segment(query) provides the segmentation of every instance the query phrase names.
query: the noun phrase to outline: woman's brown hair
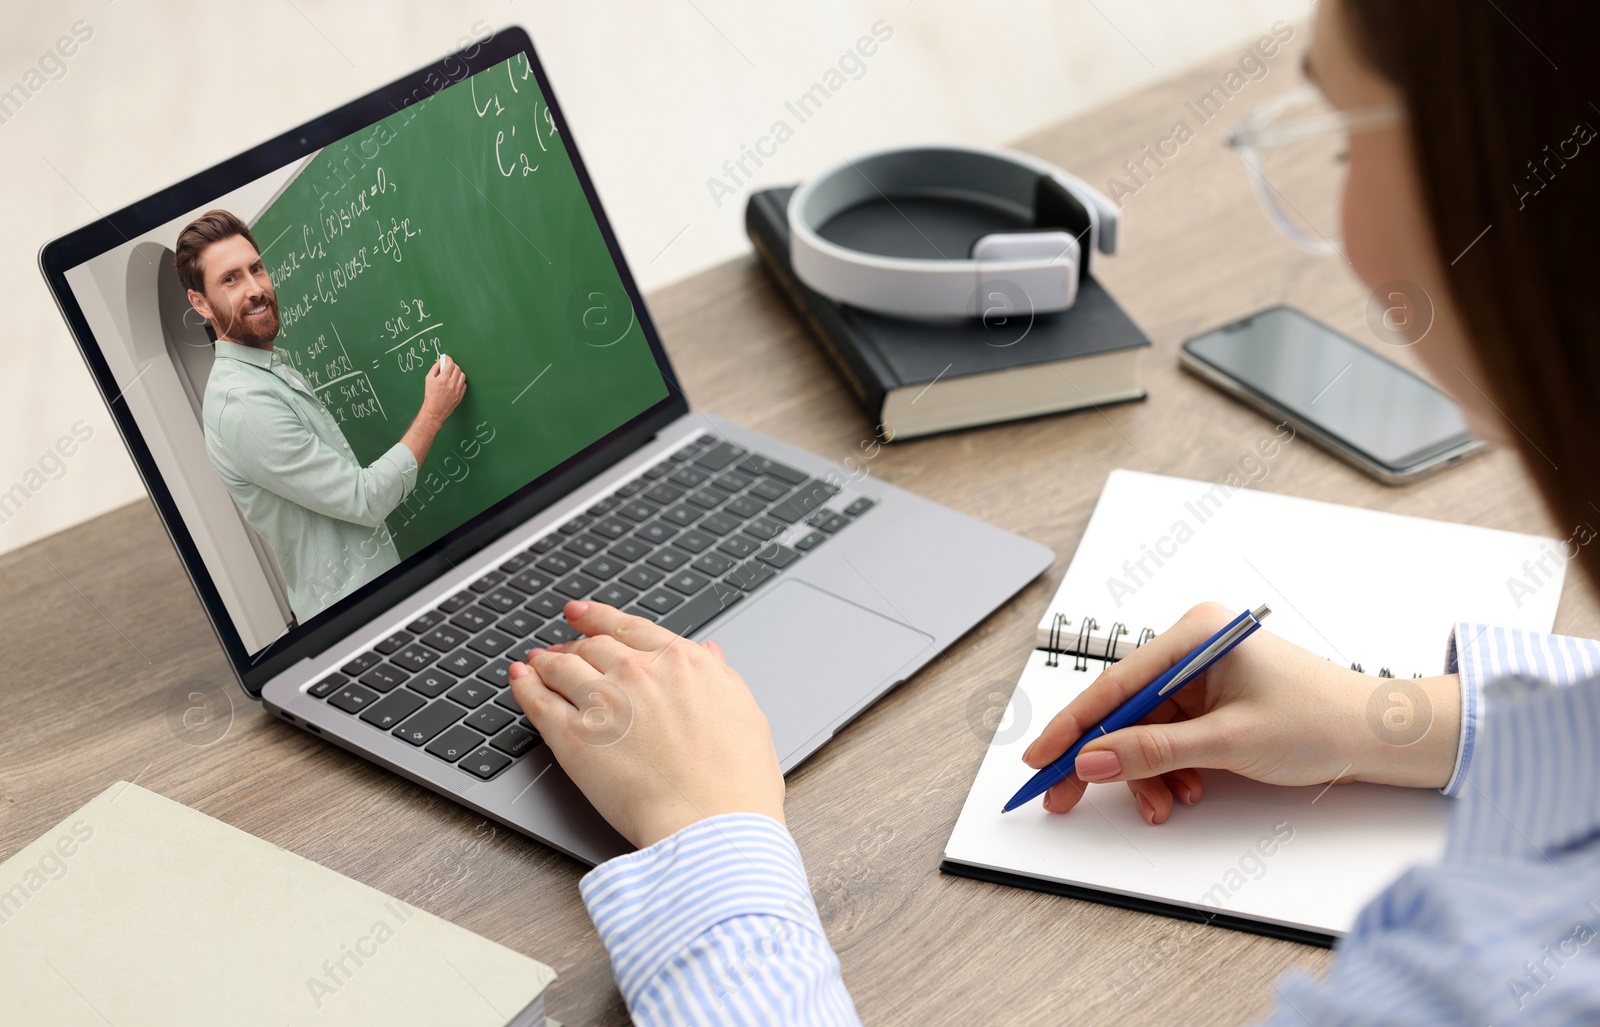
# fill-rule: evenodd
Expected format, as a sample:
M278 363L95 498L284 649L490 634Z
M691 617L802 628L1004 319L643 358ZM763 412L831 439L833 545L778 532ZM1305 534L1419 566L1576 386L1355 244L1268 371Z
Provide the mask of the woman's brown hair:
M1399 89L1407 109L1427 213L1450 288L1486 380L1444 383L1484 392L1514 429L1513 438L1556 519L1587 542L1600 522L1600 236L1600 110L1600 61L1591 51L1600 35L1600 4L1578 0L1526 0L1516 4L1483 0L1338 0L1356 47L1375 70ZM1591 582L1600 582L1600 545L1585 545L1578 556Z

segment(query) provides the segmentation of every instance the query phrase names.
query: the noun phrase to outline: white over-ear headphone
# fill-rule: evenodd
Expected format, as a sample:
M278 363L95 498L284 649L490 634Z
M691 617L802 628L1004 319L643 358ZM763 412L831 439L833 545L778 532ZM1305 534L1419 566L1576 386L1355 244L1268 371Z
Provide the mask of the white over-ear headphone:
M833 300L886 314L907 317L981 316L994 289L1018 294L1033 312L1048 313L1071 308L1093 251L1114 254L1117 246L1118 210L1108 198L1075 176L1047 162L1025 154L991 148L939 145L892 148L849 160L813 178L795 191L788 205L792 265L799 280ZM864 202L908 195L936 195L941 192L973 196L1008 208L1031 222L1032 229L988 234L977 240L967 258L943 260L890 257L858 251L824 239L819 232L832 218Z

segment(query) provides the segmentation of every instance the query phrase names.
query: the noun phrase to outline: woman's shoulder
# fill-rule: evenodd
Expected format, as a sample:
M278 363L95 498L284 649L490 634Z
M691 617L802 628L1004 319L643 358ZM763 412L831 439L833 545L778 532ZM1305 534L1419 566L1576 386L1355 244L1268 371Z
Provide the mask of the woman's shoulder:
M1534 858L1450 860L1409 870L1367 905L1339 948L1334 962L1323 980L1296 973L1280 987L1285 1003L1274 1023L1371 1022L1379 1008L1395 1023L1573 1023L1582 1019L1573 1010L1600 1008L1600 974L1594 957L1600 950L1600 845L1587 841L1555 862Z

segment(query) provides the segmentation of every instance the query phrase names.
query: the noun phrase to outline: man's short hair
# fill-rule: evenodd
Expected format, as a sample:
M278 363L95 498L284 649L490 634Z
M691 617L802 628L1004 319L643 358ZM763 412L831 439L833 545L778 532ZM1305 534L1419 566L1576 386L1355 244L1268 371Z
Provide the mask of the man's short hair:
M212 244L234 236L242 236L259 252L259 248L248 226L230 211L214 209L199 217L184 228L178 236L174 260L176 273L181 284L187 289L205 294L204 273L200 258L204 250Z

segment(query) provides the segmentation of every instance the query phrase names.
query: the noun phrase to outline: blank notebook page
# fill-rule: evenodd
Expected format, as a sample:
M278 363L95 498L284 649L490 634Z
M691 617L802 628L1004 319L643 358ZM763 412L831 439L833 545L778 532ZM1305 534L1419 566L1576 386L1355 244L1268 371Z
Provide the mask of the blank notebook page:
M1399 678L1443 673L1448 632L1459 621L1476 621L1540 631L1552 629L1564 568L1556 542L1538 537L1418 519L1137 472L1115 471L1111 475L1067 574L1039 626L1041 645L1056 613L1071 620L1063 638L1069 645L1085 617L1096 620L1101 636L1121 621L1133 639L1144 626L1163 631L1199 601L1216 600L1235 613L1265 603L1273 609L1263 628L1343 665L1362 663L1370 675L1387 666ZM1347 931L1362 905L1409 865L1436 859L1452 801L1433 790L1354 785L1281 788L1257 784L1225 772L1207 771L1204 799L1193 808L1179 806L1163 826L1146 824L1126 784L1091 785L1080 807L1063 816L1045 813L1039 799L1002 817L1001 806L1032 775L1020 755L1049 719L1089 684L1102 664L1078 672L1070 655L1051 668L1042 649L1031 653L945 851L948 861L1333 935ZM1534 586L1526 570L1543 557L1547 571Z

